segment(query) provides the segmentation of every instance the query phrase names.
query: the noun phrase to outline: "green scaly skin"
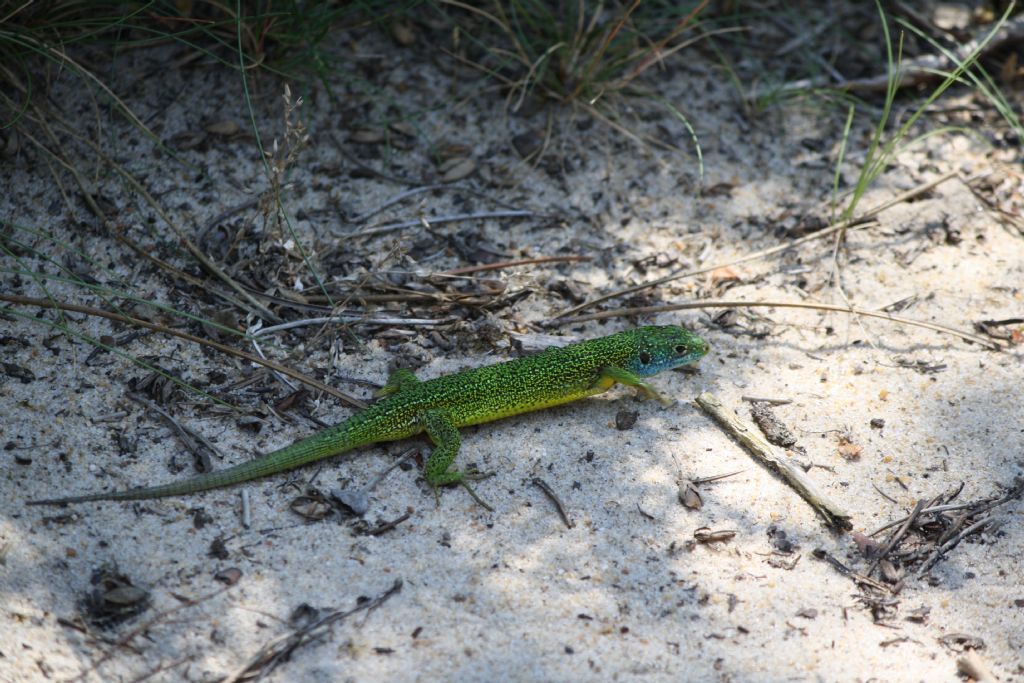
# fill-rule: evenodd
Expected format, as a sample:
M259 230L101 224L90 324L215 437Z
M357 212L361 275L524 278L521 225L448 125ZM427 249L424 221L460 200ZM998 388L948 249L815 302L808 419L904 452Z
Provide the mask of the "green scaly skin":
M478 503L490 509L475 493L467 482L490 475L450 469L460 447L459 428L563 404L606 391L617 383L634 387L641 393L669 404L643 378L701 359L709 351L706 341L678 326L647 326L559 348L552 348L531 356L422 381L408 370L397 370L378 394L381 399L342 423L259 458L223 470L164 485L29 502L33 505L75 503L105 500L136 500L188 494L227 486L282 472L372 443L400 440L425 432L435 446L424 467L425 481L433 488L455 484L463 485Z

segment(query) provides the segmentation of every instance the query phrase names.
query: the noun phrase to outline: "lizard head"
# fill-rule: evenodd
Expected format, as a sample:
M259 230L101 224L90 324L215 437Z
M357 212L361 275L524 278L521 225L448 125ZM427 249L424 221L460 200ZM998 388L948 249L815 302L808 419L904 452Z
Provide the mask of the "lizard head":
M692 332L679 326L648 326L634 329L635 347L628 369L641 377L646 377L696 361L708 353L709 347L707 342Z

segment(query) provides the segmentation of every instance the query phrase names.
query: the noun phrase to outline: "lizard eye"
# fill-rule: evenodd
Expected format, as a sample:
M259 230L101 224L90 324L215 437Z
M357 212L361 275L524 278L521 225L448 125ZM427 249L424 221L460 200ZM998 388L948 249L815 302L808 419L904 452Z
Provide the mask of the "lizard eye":
M639 359L641 363L645 365L651 363L651 355L646 352L641 352L639 355Z
M686 352L686 348L685 346L680 344L675 347L675 350L676 354L680 355L684 355Z

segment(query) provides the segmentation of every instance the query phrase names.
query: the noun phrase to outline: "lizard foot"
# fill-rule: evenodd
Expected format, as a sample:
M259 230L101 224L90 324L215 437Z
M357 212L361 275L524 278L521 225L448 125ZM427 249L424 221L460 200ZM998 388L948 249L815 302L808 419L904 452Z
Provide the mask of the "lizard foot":
M475 502L487 510L493 512L493 508L482 499L478 495L469 483L471 481L479 481L487 478L493 476L496 472L482 472L474 468L464 471L451 471L446 473L441 481L428 482L435 494L435 500L438 506L440 505L440 495L439 490L441 486L460 485L471 495Z

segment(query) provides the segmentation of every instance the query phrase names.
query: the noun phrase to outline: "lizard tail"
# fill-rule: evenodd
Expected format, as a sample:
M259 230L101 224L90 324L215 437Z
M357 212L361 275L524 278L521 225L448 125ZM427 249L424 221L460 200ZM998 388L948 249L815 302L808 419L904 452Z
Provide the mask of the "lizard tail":
M100 492L76 496L29 501L25 504L33 506L67 504L109 500L114 501L141 500L188 494L228 486L292 469L310 462L342 453L369 442L356 437L348 423L343 423L334 428L314 435L251 461L238 464L225 469L195 476L181 481L150 487L142 487L118 491Z

